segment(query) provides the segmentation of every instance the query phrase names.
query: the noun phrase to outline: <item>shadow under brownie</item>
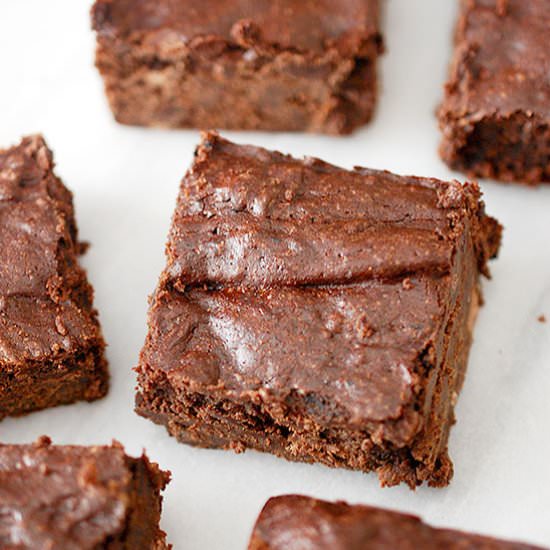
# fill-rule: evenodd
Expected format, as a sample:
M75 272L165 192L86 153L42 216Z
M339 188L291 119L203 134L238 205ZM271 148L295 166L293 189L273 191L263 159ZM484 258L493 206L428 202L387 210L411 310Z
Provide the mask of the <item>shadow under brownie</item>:
M52 155L41 136L24 138L20 145L0 152L0 418L82 400L94 400L104 396L108 389L108 372L104 354L105 345L93 306L93 291L87 280L85 271L78 265L78 256L85 248L78 238L71 193L54 174Z
M481 0L475 1L461 0L460 17L457 25L454 56L443 102L439 110L439 121L443 136L440 152L443 158L451 167L473 176L533 184L550 181L550 84L548 77L550 70L550 50L547 43L550 26L550 3L546 0Z
M536 547L520 543L500 540L453 530L434 528L422 522L418 517L363 505L349 505L343 502L329 502L298 495L286 495L272 498L267 502L260 515L254 528L248 550L301 550L305 549L330 550L337 548L341 550L443 550L537 550Z
M139 458L133 458L126 455L122 446L116 442L110 446L55 446L44 436L34 445L0 445L0 547L21 549L56 548L67 550L128 549L161 550L169 548L165 540L165 534L159 527L162 497L160 493L169 481L169 473L162 471L144 455Z
M262 450L290 459L377 472L384 486L404 482L413 487L425 481L436 486L447 485L453 472L446 448L455 402L463 381L476 313L480 302L479 275L487 272L487 260L498 252L501 227L485 214L477 185L392 175L363 168L347 171L314 159L299 160L256 147L235 145L212 133L205 135L192 167L183 180L167 248L167 264L151 303L148 334L138 368L137 412L163 425L182 442L207 447Z
M314 2L299 0L201 0L97 0L92 11L93 26L97 33L96 64L104 79L107 96L116 119L122 123L147 126L306 131L339 134L349 133L370 120L375 107L377 92L376 61L382 50L382 40L379 31L379 0L325 0Z

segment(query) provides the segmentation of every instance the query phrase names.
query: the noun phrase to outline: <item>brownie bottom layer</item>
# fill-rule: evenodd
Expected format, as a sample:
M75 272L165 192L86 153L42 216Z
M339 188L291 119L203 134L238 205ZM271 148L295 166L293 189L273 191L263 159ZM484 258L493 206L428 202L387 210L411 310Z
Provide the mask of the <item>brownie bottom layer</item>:
M184 401L172 402L171 409L179 410L179 414L152 412L150 403L140 394L137 399L137 413L165 427L169 433L183 443L205 448L216 448L244 452L247 448L270 453L289 460L310 463L318 462L330 467L339 467L367 472L376 471L383 485L395 485L403 481L415 488L426 476L421 465L414 458L409 449L390 449L375 445L365 432L342 429L319 429L301 432L277 421L258 406L250 404L246 406L229 401L210 402L200 395L189 394ZM450 463L446 451L440 455L436 469L430 472L428 480L435 485L445 485Z
M107 95L116 120L122 124L177 128L219 128L239 130L301 131L335 134L348 134L371 120L376 102L377 90L375 58L357 58L343 61L339 72L347 71L347 77L338 85L330 85L327 78L297 77L292 65L286 70L281 70L278 63L273 62L260 71L246 70L241 74L239 67L228 60L216 62L199 61L194 71L189 72L186 63L166 63L162 67L150 66L140 58L133 60L131 72L119 66L119 59L101 47L98 51L97 63L105 79ZM319 71L332 72L335 67L320 67ZM224 63L229 63L233 69L228 71ZM378 48L373 42L373 50Z
M103 356L103 346L97 346L87 351L83 351L78 354L61 358L55 362L41 363L29 363L22 367L11 370L3 369L0 373L0 419L9 416L15 416L59 405L70 404L81 400L92 401L105 396L108 390L109 380L107 364Z
M527 184L550 183L550 125L534 116L528 116L523 113L516 113L508 117L486 117L472 125L472 129L466 133L465 127L451 121L443 131L447 134L440 148L442 158L454 169L465 172L470 176L513 182L522 182Z

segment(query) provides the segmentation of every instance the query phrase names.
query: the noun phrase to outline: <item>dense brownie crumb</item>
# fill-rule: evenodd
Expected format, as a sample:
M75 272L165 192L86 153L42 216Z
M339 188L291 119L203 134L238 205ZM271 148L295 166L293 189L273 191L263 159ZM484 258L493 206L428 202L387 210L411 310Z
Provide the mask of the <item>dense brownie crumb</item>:
M105 395L108 388L108 373L104 353L105 346L93 306L93 291L77 259L84 246L78 240L71 194L53 172L52 155L41 136L24 138L20 145L0 152L0 418L79 400L91 401Z
M379 31L379 0L368 0L304 2L300 0L213 1L131 0L97 0L92 11L92 22L98 38L96 63L105 81L106 93L116 119L121 123L150 126L306 131L345 134L368 122L373 114L377 92L376 61L382 50L382 40Z
M545 0L509 0L503 3L496 0L462 0L460 17L456 34L456 46L450 77L439 113L440 126L443 132L441 155L450 166L474 176L533 184L550 181L550 84L547 77L550 70L550 51L547 45L547 36L550 25L550 4Z
M207 447L262 450L290 459L377 472L384 486L404 482L413 487L425 481L437 487L449 483L453 466L446 452L455 401L463 381L476 313L480 302L479 274L488 274L487 261L498 252L501 227L485 213L477 185L400 176L362 168L346 171L315 159L298 160L256 147L235 145L214 134L206 135L182 184L167 248L167 264L152 300L149 316L149 331L138 368L137 412L163 425L182 442Z
M367 549L386 550L409 550L413 548L417 550L537 550L534 546L513 542L509 542L453 530L434 528L424 523L418 517L362 505L349 505L343 502L329 502L296 495L289 495L272 498L268 501L262 511L253 530L248 550L301 550L307 548L319 550L363 550Z
M0 498L2 517L0 524L0 547L5 548L31 549L44 548L62 548L66 550L130 549L159 550L167 549L165 534L159 527L162 497L160 493L169 481L169 473L162 471L144 455L137 459L127 456L120 444L92 447L68 446L53 446L47 437L43 437L33 445L0 445Z

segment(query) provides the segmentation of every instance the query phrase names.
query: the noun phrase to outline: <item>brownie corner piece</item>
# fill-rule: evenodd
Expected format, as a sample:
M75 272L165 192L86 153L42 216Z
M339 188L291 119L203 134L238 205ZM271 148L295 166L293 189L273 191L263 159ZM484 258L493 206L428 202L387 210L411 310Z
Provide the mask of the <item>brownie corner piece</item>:
M318 550L369 548L395 550L409 548L420 550L430 550L437 548L456 550L467 548L474 550L543 550L523 543L500 540L460 531L432 527L415 516L363 505L350 505L344 502L331 502L298 495L282 495L268 500L261 512L253 529L247 550L289 550L301 548L314 548Z
M0 445L0 500L2 504L3 518L0 534L0 546L10 548L64 548L68 550L86 548L110 548L156 550L168 549L165 533L159 527L162 502L161 492L169 482L170 474L163 471L144 454L138 458L127 456L121 444L114 442L109 446L74 446L52 445L48 437L42 437L36 443L29 445Z
M466 172L469 176L532 184L550 182L550 85L547 76L550 65L550 52L547 45L547 36L550 25L550 4L545 0L526 2L519 0L482 0L473 1L461 0L460 15L455 36L455 50L444 98L439 110L439 122L443 135L440 150L442 158L451 168Z
M55 175L52 154L41 135L23 138L19 145L0 151L0 418L82 400L92 401L104 396L108 389L108 372L104 352L105 345L93 305L93 291L77 259L84 246L79 243L71 193Z
M370 120L375 107L377 92L376 61L383 49L379 26L379 0L361 0L314 3L297 0L238 2L147 0L96 0L92 10L92 24L97 34L96 64L104 80L107 97L116 120L122 123L147 126L213 128L285 131L306 131L337 134L349 133Z
M501 226L486 214L477 185L401 176L363 168L347 171L315 159L302 160L256 147L233 144L216 134L205 134L192 167L183 180L167 246L167 263L150 306L148 335L138 364L137 412L164 426L182 442L205 447L263 450L288 459L377 472L383 485L428 483L435 486L447 485L453 472L446 446L456 400L463 382L475 318L480 301L480 274L488 274L487 261L498 253Z

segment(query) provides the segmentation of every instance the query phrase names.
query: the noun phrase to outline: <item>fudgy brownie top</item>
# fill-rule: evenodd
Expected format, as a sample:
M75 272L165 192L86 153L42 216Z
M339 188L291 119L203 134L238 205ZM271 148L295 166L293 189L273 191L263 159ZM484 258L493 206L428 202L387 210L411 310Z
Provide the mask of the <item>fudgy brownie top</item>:
M265 402L283 400L325 426L353 427L394 420L400 420L378 432L377 436L402 446L416 433L420 425L419 413L407 407L413 398L415 386L423 383L415 369L417 358L442 322L444 293L431 279L418 278L410 281L410 291L399 284L364 283L350 287L285 287L249 292L233 289L213 291L195 289L184 294L169 292L159 293L151 311L149 344L144 351L145 362L162 367L175 389L184 381L188 390L237 398L258 392Z
M477 185L422 178L396 176L390 173L360 168L350 172L315 159L300 160L261 148L233 144L214 134L207 134L197 152L194 165L183 181L169 239L167 272L171 280L180 280L185 284L236 284L247 286L330 284L376 279L391 280L411 274L448 274L465 226L470 223L481 270L486 272L486 261L495 252L483 228L487 221Z
M60 274L65 271L65 264L70 263L70 254L74 252L74 227L69 226L67 219L73 216L71 195L52 174L53 163L51 155L41 137L26 138L19 146L0 152L0 220L2 228L0 235L0 295L5 296L21 294L44 294L48 292L54 297L60 284Z
M550 3L546 0L462 0L461 14L456 33L457 50L447 91L445 110L454 112L461 116L482 118L488 114L506 116L518 111L537 114L550 119L550 54L548 46L548 30L550 26Z
M348 172L314 159L303 161L255 147L235 145L208 133L196 154L195 164L183 180L167 248L168 262L150 312L150 330L143 354L144 363L162 368L175 387L228 397L257 394L296 403L325 425L363 425L367 422L389 422L378 435L401 445L419 431L419 413L409 406L423 381L421 358L428 345L442 334L456 298L450 281L455 259L472 243L481 271L498 249L500 226L484 213L477 186L406 177L363 169ZM466 276L477 280L476 265Z
M0 546L12 548L51 548L78 549L103 547L105 541L124 533L132 500L133 472L128 458L120 445L89 447L65 446L52 446L47 438L42 438L34 445L0 445L0 501L1 505Z
M421 550L457 549L484 550L536 550L535 547L519 543L507 542L456 531L433 528L425 524L417 517L362 505L351 506L342 502L333 503L295 495L271 498L262 511L254 530L250 546L250 550L290 550L306 548L324 549L361 550L368 548L400 550L413 548Z
M113 33L120 37L131 38L132 34L154 31L158 39L166 40L161 31L170 31L175 41L187 42L200 37L213 37L238 44L257 43L271 44L282 49L293 49L318 53L333 47L340 49L360 49L362 41L377 32L378 14L378 0L322 0L314 2L306 0L211 0L98 0L93 10L94 28L101 33Z
M91 295L84 273L77 263L79 248L72 204L72 195L54 175L52 155L41 136L24 138L20 145L0 152L0 363L20 363L30 359L38 360L47 355L75 349L97 335L97 328L89 310Z

